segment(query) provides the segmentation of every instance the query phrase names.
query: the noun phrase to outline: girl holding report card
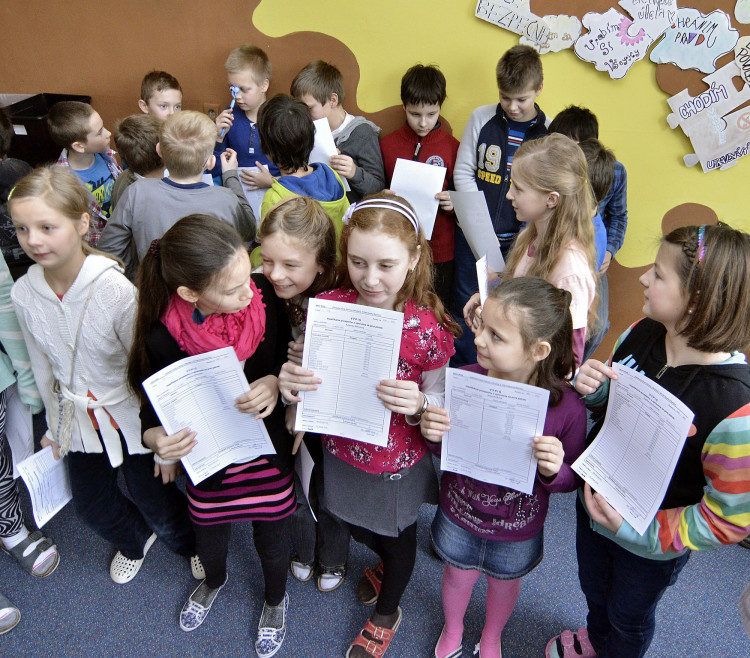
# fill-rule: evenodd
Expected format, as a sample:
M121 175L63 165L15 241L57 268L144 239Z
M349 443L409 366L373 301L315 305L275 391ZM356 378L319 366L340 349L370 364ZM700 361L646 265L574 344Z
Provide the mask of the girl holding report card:
M140 394L143 440L163 459L176 460L189 453L195 444L204 438L187 428L168 437L141 387L141 382L155 372L183 358L232 345L250 385L250 391L236 399L236 408L263 420L276 452L245 463L233 463L196 485L187 481L188 507L195 531L197 551L205 569L205 579L181 608L180 627L191 632L203 623L216 597L227 580L226 560L232 522L252 521L254 541L264 575L265 599L254 647L261 658L274 655L280 648L286 632L288 546L290 519L296 505L292 473L292 438L284 426L284 412L278 402L277 374L286 357L291 333L284 303L275 297L271 283L261 274L251 274L250 258L239 234L229 224L207 215L191 215L180 220L159 240L154 241L141 264L138 277L139 298L135 332L128 373L129 383Z
M383 380L377 387L377 396L392 413L387 447L381 447L336 436L323 436L325 481L323 506L331 513L349 524L354 538L372 548L383 561L373 569L367 568L356 592L363 605L375 604L375 611L346 653L349 658L384 655L403 617L399 602L408 584L416 559L416 520L420 504L436 500L437 482L432 462L417 424L428 403L443 403L445 368L452 353L455 324L446 314L441 302L433 291L430 249L413 209L406 200L391 194L372 195L349 207L340 241L341 262L339 266L340 289L320 294L320 298L403 312L404 319L396 380ZM279 386L286 401L301 401L296 392L314 390L319 382L311 371L288 362L282 369Z
M543 527L551 493L572 491L580 481L570 467L584 449L586 422L585 407L568 381L574 362L572 343L573 325L570 310L571 294L538 278L520 277L504 281L492 290L484 305L474 341L479 363L462 368L502 380L537 386L550 392L543 436L531 438L533 452L538 464L533 493L528 495L506 487L480 481L465 475L444 471L441 479L440 502L431 532L435 550L445 562L442 585L442 595L445 623L434 651L436 658L455 658L462 655L463 620L475 582L484 573L488 581L485 622L478 648L481 658L499 658L501 654L501 634L520 593L520 579L540 563L543 553ZM450 428L449 410L430 404L421 419L422 434L434 447Z
M577 504L577 547L580 583L588 604L587 628L563 633L549 641L546 656L637 657L645 655L655 631L655 608L666 588L674 583L692 550L705 550L742 541L750 529L750 368L740 350L750 343L750 235L723 225L678 228L664 237L652 268L639 279L644 288L644 318L632 326L619 338L609 363L617 362L643 373L682 401L696 414L659 511L642 537L588 484L579 493ZM590 407L607 406L610 378L615 376L613 369L595 360L587 360L577 376L576 387ZM597 436L604 414L589 436Z

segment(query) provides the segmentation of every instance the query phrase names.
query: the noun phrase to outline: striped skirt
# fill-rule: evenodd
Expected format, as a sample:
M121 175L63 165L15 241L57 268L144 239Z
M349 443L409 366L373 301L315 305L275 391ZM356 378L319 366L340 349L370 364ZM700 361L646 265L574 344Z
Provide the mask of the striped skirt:
M293 472L284 475L263 457L243 464L232 464L210 479L212 484L210 490L196 487L187 479L187 492L189 513L192 521L199 525L210 525L240 521L277 520L290 515L295 511L296 503L293 479Z

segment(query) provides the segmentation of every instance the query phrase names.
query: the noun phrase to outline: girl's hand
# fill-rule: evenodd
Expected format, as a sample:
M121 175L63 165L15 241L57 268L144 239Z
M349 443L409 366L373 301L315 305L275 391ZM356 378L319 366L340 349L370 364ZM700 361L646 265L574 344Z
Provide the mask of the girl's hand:
M586 506L592 519L597 523L608 529L614 533L618 532L623 522L623 518L606 500L601 494L593 492L589 484L585 482L584 489L584 497Z
M575 381L575 388L581 395L587 395L595 392L604 382L607 378L612 379L618 379L614 369L595 359L588 359L581 367Z
M559 472L563 462L564 452L562 444L559 439L553 436L538 436L533 438L532 443L532 449L534 457L538 460L537 470L543 477L552 478Z
M288 432L294 436L294 441L291 453L296 455L305 433L304 431L295 432L294 428L297 408L296 404L292 404L287 407L285 413L285 425Z
M304 346L304 334L301 334L299 338L295 341L290 341L288 345L288 361L295 365L302 366L302 358Z
M451 213L455 209L451 200L449 191L445 190L435 195L435 199L439 201L439 205L441 210L446 213Z
M273 178L267 166L265 166L261 163L256 161L255 165L259 170L258 172L250 171L244 169L240 171L240 179L243 184L245 184L247 190L254 190L270 188L273 182Z
M222 174L228 171L236 170L238 167L238 162L237 155L236 151L230 148L226 148L224 152L220 155L220 160Z
M230 129L233 124L233 112L231 109L227 108L220 113L216 118L217 136L216 141L220 143L223 139L222 132ZM225 136L226 132L224 132Z
M329 163L329 166L341 176L350 180L355 175L357 168L352 158L347 155L340 154L331 156Z
M267 417L273 410L278 400L279 389L278 384L278 378L273 375L267 375L250 383L250 391L237 398L235 405L237 409L243 413L254 414L256 419L261 419Z
M450 418L446 409L433 405L428 406L420 422L421 431L423 436L430 441L438 443L442 441L444 434L450 430Z
M168 435L162 426L157 426L146 430L143 434L143 443L154 452L162 459L171 460L179 459L190 453L197 441L195 441L196 433L187 427L173 435Z
M412 381L396 380L382 380L376 387L378 397L383 402L385 407L394 412L406 415L414 415L418 413L422 407L424 400L417 383Z
M44 448L48 446L52 446L53 456L57 462L60 458L58 442L53 441L44 435L40 442L41 447Z
M479 293L477 292L472 295L465 305L463 311L464 317L467 327L471 328L474 333L478 329L481 316L481 302Z
M323 382L320 378L315 377L314 372L293 363L287 362L282 366L278 381L278 386L281 393L285 400L290 403L295 402L300 402L303 400L297 395L301 391L308 391L317 390L317 385Z
M175 481L180 471L180 461L173 464L161 464L154 462L154 477L158 477L161 475L163 484L167 484Z

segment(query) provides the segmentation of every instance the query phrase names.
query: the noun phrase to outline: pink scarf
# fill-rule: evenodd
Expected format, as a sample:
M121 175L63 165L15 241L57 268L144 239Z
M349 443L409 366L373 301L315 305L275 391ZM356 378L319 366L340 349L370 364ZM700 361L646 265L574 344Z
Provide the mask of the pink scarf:
M168 306L161 320L181 349L191 356L230 346L234 347L238 359L242 361L251 356L264 338L266 317L261 293L251 280L253 295L250 305L235 313L227 314L215 313L207 316L202 324L196 324L192 318L194 307L175 293L171 298Z

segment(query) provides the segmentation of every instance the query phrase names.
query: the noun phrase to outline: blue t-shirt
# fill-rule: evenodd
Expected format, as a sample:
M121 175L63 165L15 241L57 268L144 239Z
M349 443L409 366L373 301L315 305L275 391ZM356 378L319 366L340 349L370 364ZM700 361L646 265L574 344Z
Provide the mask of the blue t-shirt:
M110 202L112 189L114 185L115 179L103 155L96 152L94 164L90 168L83 170L73 170L84 183L91 192L107 219L110 215Z

